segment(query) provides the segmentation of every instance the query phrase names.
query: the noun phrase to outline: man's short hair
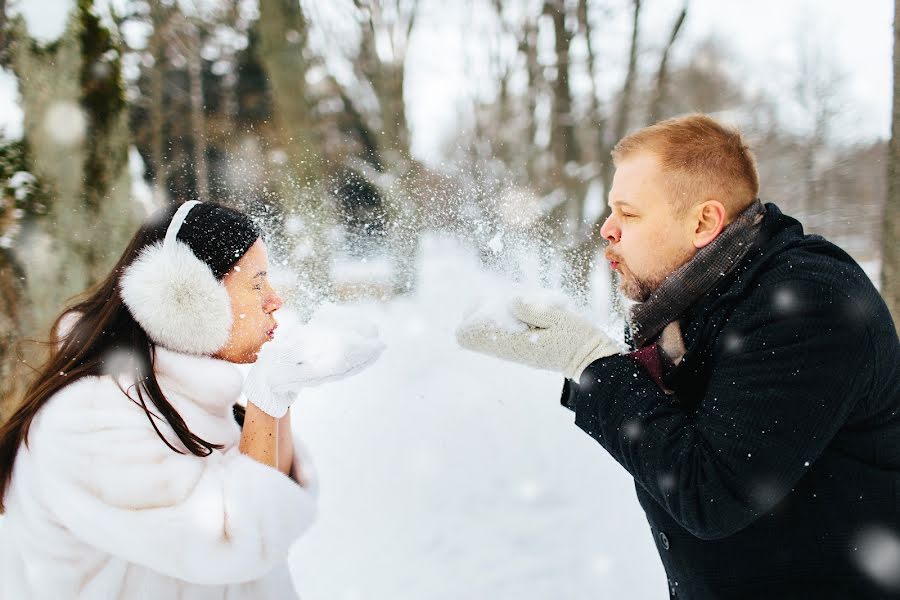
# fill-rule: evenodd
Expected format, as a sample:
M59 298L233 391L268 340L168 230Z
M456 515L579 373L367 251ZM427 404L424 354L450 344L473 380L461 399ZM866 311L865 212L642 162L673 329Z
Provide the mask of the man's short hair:
M694 205L711 200L721 201L731 217L738 214L759 195L759 179L754 155L737 129L726 125L705 114L690 114L665 120L631 133L619 141L611 153L615 164L640 152L653 152L658 158L671 192L670 198L677 213L682 214Z

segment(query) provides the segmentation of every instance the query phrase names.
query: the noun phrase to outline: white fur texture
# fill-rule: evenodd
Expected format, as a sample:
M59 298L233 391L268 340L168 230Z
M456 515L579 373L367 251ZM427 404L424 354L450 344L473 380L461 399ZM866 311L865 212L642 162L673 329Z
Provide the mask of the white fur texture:
M156 344L180 352L202 355L212 355L228 342L232 321L230 300L224 285L216 279L208 265L196 257L187 245L178 241L167 248L160 242L144 249L139 256L126 270L120 282L121 295L131 314Z
M238 451L240 432L230 412L239 395L243 377L236 366L220 360L157 350L157 373L163 392L196 435L225 447L206 457L174 453L158 437L142 409L128 398L109 377L89 377L63 388L41 410L31 428L28 445L20 448L6 501L7 510L0 545L0 599L113 598L275 600L296 598L286 564L288 548L312 522L315 510L315 475L299 443L295 441L295 478L300 471L307 484L302 487L278 471L257 462ZM165 421L155 422L172 445L183 448Z

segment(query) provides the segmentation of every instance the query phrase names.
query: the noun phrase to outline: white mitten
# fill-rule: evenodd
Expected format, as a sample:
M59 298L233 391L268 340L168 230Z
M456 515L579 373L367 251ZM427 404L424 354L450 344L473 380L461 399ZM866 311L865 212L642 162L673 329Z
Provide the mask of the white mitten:
M530 301L520 297L512 301L509 307L511 314L522 324L520 328L505 326L495 320L476 317L461 324L456 333L457 340L463 348L538 368L560 372L570 379L578 380L585 368L597 359L617 354L621 351L617 343L581 316L557 303L546 301Z
M249 372L243 389L247 399L269 415L279 418L285 414L301 389L352 376L373 363L380 355L384 348L376 328L369 326L324 326L311 323L282 333L275 340L264 345L260 351L256 362Z

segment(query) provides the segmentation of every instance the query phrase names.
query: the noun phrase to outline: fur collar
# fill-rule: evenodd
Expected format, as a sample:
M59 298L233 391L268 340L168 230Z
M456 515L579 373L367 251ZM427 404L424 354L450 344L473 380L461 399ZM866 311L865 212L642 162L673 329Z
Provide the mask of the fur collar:
M239 399L243 382L243 374L236 364L207 356L201 356L176 352L160 346L156 346L155 357L155 371L164 390L171 389L184 396L211 413L217 415L230 412L233 405Z
M241 394L244 376L237 364L207 356L178 352L157 344L155 344L155 371L164 391L170 389L201 406L206 411L216 415L226 412L230 415L232 407ZM79 313L69 311L61 319L56 333L61 339L69 333L79 317ZM120 381L119 383L127 387L130 382Z

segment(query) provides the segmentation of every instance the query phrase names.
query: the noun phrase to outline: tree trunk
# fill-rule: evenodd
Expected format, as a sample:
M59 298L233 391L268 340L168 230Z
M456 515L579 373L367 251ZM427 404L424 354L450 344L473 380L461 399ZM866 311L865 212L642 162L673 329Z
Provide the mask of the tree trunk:
M23 307L24 288L22 279L23 274L9 251L0 247L0 422L4 421L13 405L23 391L17 371L18 355L17 341L23 336L20 311Z
M637 65L639 41L641 0L633 0L633 12L632 31L629 55L629 62L619 102L613 134L610 147L604 147L600 154L605 158L602 164L602 176L605 187L610 188L613 170L612 162L608 155L613 145L625 135L629 122L634 88L637 77ZM608 216L608 211L603 217Z
M593 38L593 27L590 19L588 7L588 0L578 0L576 13L580 31L585 38L586 52L586 68L590 81L590 97L588 117L592 124L590 136L593 154L596 161L596 152L605 137L606 117L602 112L600 106L596 71L597 61ZM601 155L600 160L606 160Z
M187 23L187 60L190 91L190 109L194 173L196 184L196 191L198 199L202 201L209 201L209 180L207 158L207 149L205 125L205 110L202 75L201 41L199 31L195 23Z
M278 182L282 212L290 226L285 228L274 222L276 250L299 276L299 285L294 294L287 290L288 298L300 309L330 294L330 243L327 235L336 222L333 207L322 187L322 169L319 141L310 118L312 111L308 100L305 76L308 65L305 57L307 34L307 23L297 0L267 0L260 3L260 15L257 25L260 38L260 59L267 74L273 105L278 144L287 155L287 173Z
M545 3L544 12L552 18L555 39L556 77L553 88L554 98L551 121L551 148L557 168L562 168L561 178L564 182L567 178L565 165L579 161L579 154L575 134L575 124L572 112L572 98L569 83L570 50L571 36L565 26L566 16L563 0L551 0Z
M161 4L160 0L150 0L150 13L153 31L148 40L148 49L153 59L154 63L149 75L149 88L150 92L149 105L149 123L151 143L151 166L154 175L153 182L154 201L159 205L164 205L168 201L167 178L168 172L164 150L164 142L163 129L165 120L164 115L164 84L166 75L165 70L166 61L164 51L168 25L168 19Z
M888 195L885 203L884 210L881 246L882 250L881 292L892 314L895 325L900 322L900 243L900 180L900 2L895 1L894 40L893 66L894 70L892 124L892 133L890 144L888 163Z
M6 63L6 52L7 42L6 31L7 25L6 8L7 0L0 0L0 64L5 65Z
M527 105L527 138L525 146L526 150L527 173L530 181L539 181L539 171L537 163L537 149L535 145L537 132L537 101L544 87L544 80L538 58L537 40L538 34L536 21L529 19L524 26L522 38L520 45L520 51L524 53L528 78Z
M402 2L395 0L377 2L370 0L354 0L356 7L364 17L362 24L362 36L357 64L358 74L369 82L379 103L378 121L379 145L383 156L393 156L394 161L403 162L409 159L410 138L404 99L405 87L405 63L409 39L418 13L418 1ZM390 56L378 56L376 38L385 40L390 50Z
M396 295L413 291L416 282L415 263L422 226L420 196L412 192L421 166L411 160L409 127L405 105L405 67L409 40L419 9L418 1L403 2L398 0L376 2L372 0L353 0L360 17L361 37L356 64L357 76L369 83L378 102L378 110L371 120L377 125L368 128L374 133L381 170L389 172L396 183L388 189L382 189L382 200L385 218L385 242L390 247L395 267L393 291ZM383 50L389 50L389 54L379 54L377 40L384 42Z
M575 132L575 120L572 110L572 95L569 83L569 69L571 61L571 34L566 27L567 13L563 0L548 0L544 6L544 13L550 16L553 24L555 42L556 78L553 87L553 109L551 115L551 148L556 174L554 187L560 190L565 196L565 204L557 211L552 211L547 215L554 238L561 241L565 269L562 275L562 283L569 293L586 304L589 290L589 266L570 261L571 255L568 250L574 233L580 232L584 215L584 205L588 182L578 175L575 169L581 166L582 158Z
M385 141L382 146L390 152L394 153L406 160L409 156L409 130L406 115L404 97L404 67L402 63L382 64L379 77L382 81L378 91L382 112L381 120L384 125Z
M668 69L668 61L671 50L681 30L687 15L687 4L685 4L674 24L667 43L662 54L659 66L657 73L655 95L650 108L648 121L653 124L662 118L662 109L666 99L667 91Z
M610 189L614 170L610 154L613 145L625 135L630 117L630 110L633 100L637 71L640 23L641 0L633 0L633 18L628 67L620 96L618 109L611 144L606 140L601 140L601 178L607 195ZM586 294L598 251L603 246L603 239L599 233L600 228L610 213L608 202L599 217L587 228L582 231L573 244L566 250L565 259L568 266L569 280L566 287L573 291L585 290L581 294ZM621 300L615 288L616 274L612 272L611 277L614 284L611 294L611 306L624 316Z

